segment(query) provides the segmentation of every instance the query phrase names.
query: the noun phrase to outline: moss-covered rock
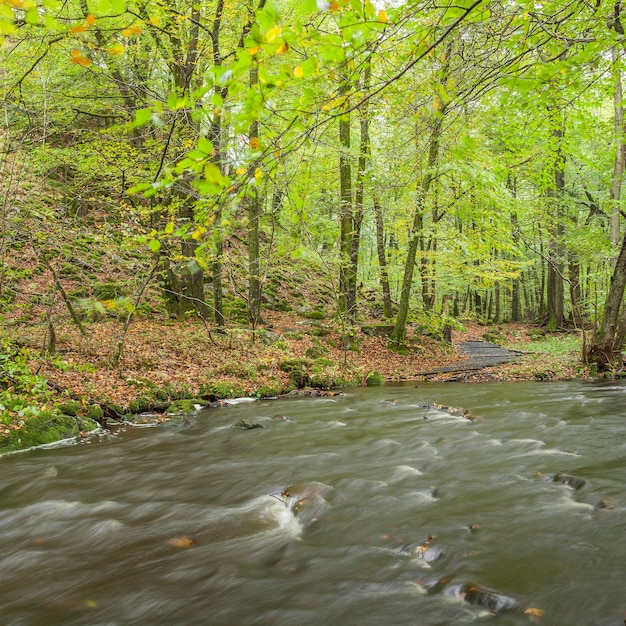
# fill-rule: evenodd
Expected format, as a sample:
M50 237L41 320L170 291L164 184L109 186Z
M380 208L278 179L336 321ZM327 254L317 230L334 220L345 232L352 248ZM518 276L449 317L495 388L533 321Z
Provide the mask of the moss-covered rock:
M104 411L101 406L97 404L93 404L88 407L87 412L87 416L88 418L97 422L101 422L104 417Z
M280 362L279 366L282 371L289 373L291 381L298 388L306 387L309 383L309 370L313 363L313 362L307 359L286 359Z
M64 403L57 406L58 412L63 414L67 416L76 417L81 407L78 402L70 401L71 402Z
M224 399L244 397L246 394L242 386L236 383L227 381L216 381L214 382L205 384L200 387L200 394L205 397L213 396L217 398Z
M169 415L185 415L194 414L196 411L196 407L198 403L193 399L187 399L183 400L178 400L174 402L166 409L165 413Z
M359 384L362 375L356 369L342 365L336 364L329 359L325 358L321 358L316 360L310 375L310 386L319 389L331 389Z
M153 400L147 396L141 396L129 402L128 408L128 412L134 414L140 413L149 409L153 402Z
M307 319L316 320L322 320L326 319L326 313L322 310L312 310L310 311L304 311L300 314Z
M57 414L47 411L43 411L38 415L27 420L21 428L11 431L10 435L4 439L0 440L0 453L24 449L40 445L53 443L62 440L80 436L81 431L94 430L96 426L94 422L83 418Z
M367 386L372 386L381 385L385 382L384 378L381 373L375 370L371 370L368 374L365 381Z

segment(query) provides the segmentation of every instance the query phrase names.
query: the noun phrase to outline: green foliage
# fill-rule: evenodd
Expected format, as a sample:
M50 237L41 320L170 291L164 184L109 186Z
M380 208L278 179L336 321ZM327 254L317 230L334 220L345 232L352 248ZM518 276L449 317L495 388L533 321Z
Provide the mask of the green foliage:
M43 407L50 404L53 396L45 378L31 372L29 364L34 355L27 348L19 348L6 339L0 343L0 418L6 425L17 418L23 420L38 416Z

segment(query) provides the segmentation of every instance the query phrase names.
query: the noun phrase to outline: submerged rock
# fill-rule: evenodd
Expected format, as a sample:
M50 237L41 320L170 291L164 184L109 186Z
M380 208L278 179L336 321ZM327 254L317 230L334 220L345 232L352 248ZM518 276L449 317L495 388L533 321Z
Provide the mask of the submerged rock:
M605 497L603 497L597 502L596 506L598 509L611 510L615 508L615 502L609 498Z
M582 488L587 482L583 479L579 478L569 475L560 473L553 476L552 482L560 483L568 486L575 490Z
M237 429L248 430L254 429L263 428L263 426L257 422L244 418L233 424L232 427Z
M504 595L470 583L465 583L458 589L457 594L466 602L472 605L481 607L495 613L516 609L519 605L517 600L512 597Z

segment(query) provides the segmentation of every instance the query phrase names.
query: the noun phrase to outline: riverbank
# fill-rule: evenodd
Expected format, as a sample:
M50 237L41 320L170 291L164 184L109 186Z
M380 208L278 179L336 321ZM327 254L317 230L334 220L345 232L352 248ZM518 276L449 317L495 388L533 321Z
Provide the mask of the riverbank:
M95 421L102 424L111 419L140 419L132 417L147 411L157 414L150 419L160 421L221 399L244 397L271 397L308 387L319 390L406 380L458 380L449 370L464 359L457 346L462 342L486 340L525 351L517 361L463 374L464 382L492 380L559 380L585 377L588 373L579 365L580 342L576 334L547 335L532 325L516 324L483 326L467 322L453 332L453 344L411 329L404 354L387 348L386 328L374 319L360 323L347 346L343 329L331 319L313 319L293 313L267 311L264 326L254 332L244 327L230 327L220 333L196 320L174 322L164 317L138 318L129 326L118 365L113 364L122 328L119 320L109 319L90 324L86 338L70 323L56 325L56 353L42 358L40 350L47 340L45 326L16 329L12 339L31 359L31 372L47 385L46 401L36 408L37 417L16 413L0 427L0 448L14 449L73 436L89 431ZM448 372L435 372L446 365Z

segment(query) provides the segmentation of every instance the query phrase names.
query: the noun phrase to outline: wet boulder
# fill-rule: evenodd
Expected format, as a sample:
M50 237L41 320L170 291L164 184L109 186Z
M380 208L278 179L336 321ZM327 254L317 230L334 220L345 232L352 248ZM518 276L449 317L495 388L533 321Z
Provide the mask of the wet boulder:
M603 497L597 502L596 507L599 509L607 510L611 510L615 508L615 503L612 499L605 497Z
M461 586L457 593L466 602L472 605L484 608L494 613L517 609L519 605L517 599L470 583L466 583Z
M232 427L236 429L249 430L263 428L263 426L257 422L244 418L233 424Z
M586 484L585 480L577 477L562 473L558 473L553 477L552 482L560 483L568 486L575 490L582 488Z

